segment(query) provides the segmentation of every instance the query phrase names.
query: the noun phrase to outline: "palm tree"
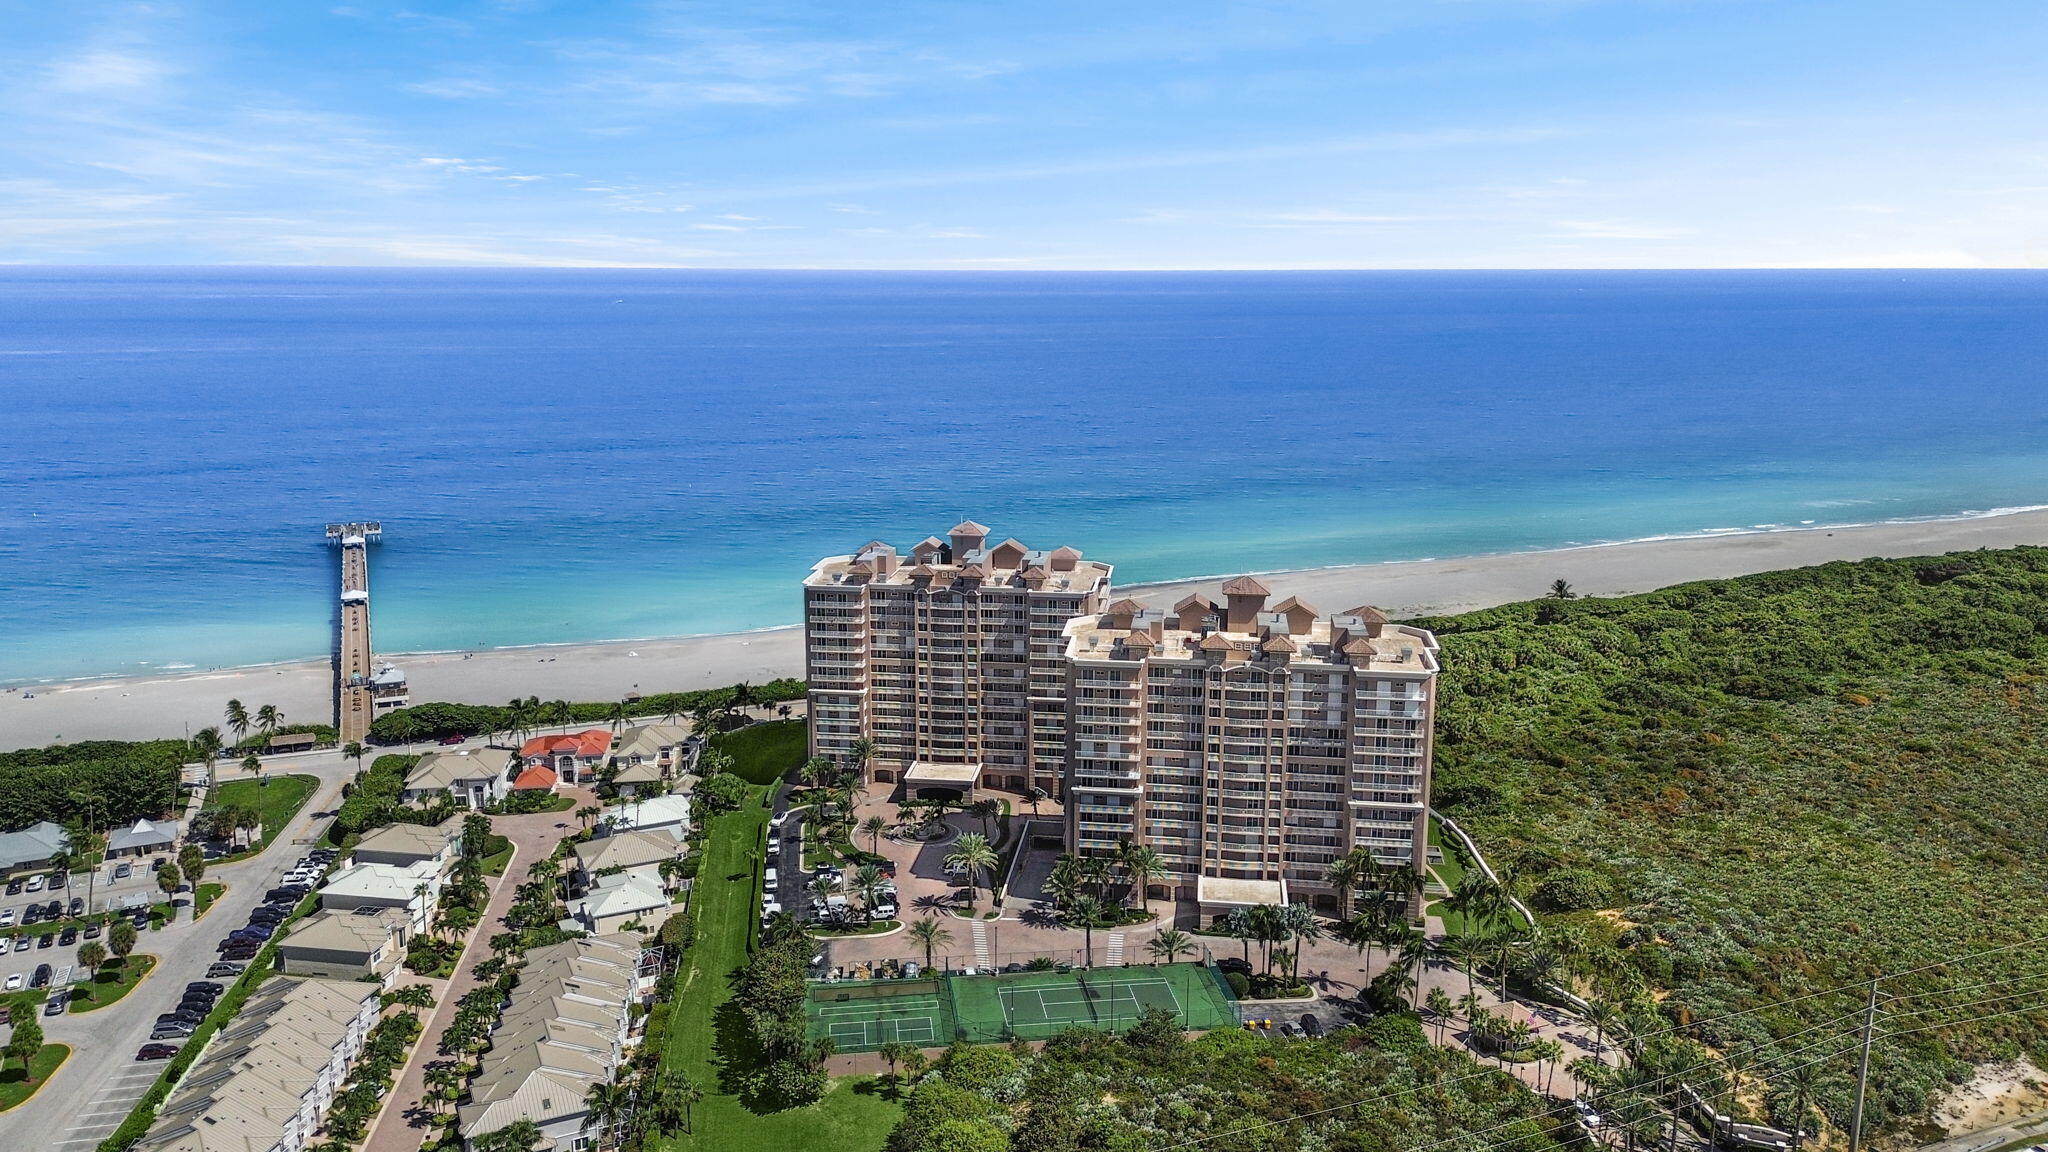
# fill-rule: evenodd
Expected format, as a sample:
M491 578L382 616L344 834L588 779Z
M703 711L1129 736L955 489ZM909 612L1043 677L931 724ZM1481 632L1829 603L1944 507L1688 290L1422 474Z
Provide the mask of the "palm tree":
M1823 1069L1820 1062L1810 1062L1794 1068L1785 1073L1786 1087L1793 1097L1793 1109L1791 1120L1793 1131L1793 1146L1795 1150L1802 1147L1808 1121L1810 1117L1812 1099L1817 1093Z
M954 851L945 858L945 865L958 868L967 878L970 911L974 908L979 878L984 870L992 869L999 863L999 857L985 837L976 833L966 833L961 836ZM992 900L994 893L994 881L992 875L990 882Z
M832 896L838 894L840 886L835 874L815 876L808 884L808 889L821 905Z
M1292 970L1298 973L1303 945L1307 941L1321 939L1323 934L1319 920L1305 904L1293 903L1283 907L1282 916L1286 929L1295 942Z
M258 777L261 786L267 786L267 778L263 777L263 764L257 752L250 751L241 762L241 766L244 771Z
M355 761L359 772L361 768L361 762L367 754L367 748L359 741L350 741L344 745L341 751L344 757Z
M1001 813L1001 806L996 800L984 798L976 801L968 806L969 813L980 819L984 827L984 838L993 839L992 823Z
M1454 1009L1453 1003L1448 993L1442 987L1433 987L1429 991L1424 999L1424 1005L1436 1020L1438 1035L1438 1045L1442 1046L1445 1029Z
M1553 581L1545 598L1559 600L1569 600L1577 598L1577 593L1573 591L1568 581L1560 578Z
M594 826L594 822L602 813L601 809L590 805L584 805L574 813L587 830Z
M612 1081L600 1080L592 1084L586 1093L585 1100L591 1119L597 1127L596 1146L601 1148L609 1143L619 1120L629 1105L630 1095L624 1087Z
M1594 1026L1596 1034L1596 1055L1604 1056L1604 1040L1606 1031L1619 1019L1620 1009L1610 1001L1597 997L1592 997L1587 1000L1583 1014L1588 1023Z
M874 864L861 864L855 871L852 880L852 886L862 899L864 920L872 924L873 908L876 902L878 894L885 880L881 868Z
M1093 896L1084 894L1074 898L1066 914L1070 924L1078 923L1084 932L1084 968L1092 968L1092 931L1102 912L1101 902Z
M620 731L629 718L628 705L623 701L608 704L606 712L606 718L614 732Z
M1273 964L1273 945L1284 942L1287 938L1287 928L1284 914L1278 905L1258 905L1246 910L1247 920L1251 938L1261 943L1264 949L1263 975L1271 977Z
M1420 989L1420 977L1426 966L1431 947L1426 934L1420 931L1410 930L1403 935L1395 955L1395 967L1414 982L1418 996ZM1419 1001L1411 1001L1411 1007L1419 1007Z
M1461 933L1451 933L1446 936L1443 946L1443 951L1459 962L1467 978L1468 995L1475 994L1475 964L1483 955L1483 946L1477 937Z
M1238 939L1241 943L1244 963L1249 967L1249 946L1254 936L1254 928L1251 922L1248 910L1244 908L1232 908L1216 918L1214 925L1215 929L1232 938Z
M847 766L865 777L867 765L875 753L876 745L867 737L859 737L850 743L844 756Z
M1049 796L1044 789L1032 785L1026 792L1026 798L1032 807L1032 815L1036 818L1039 814L1039 809L1041 802Z
M271 704L263 704L257 711L254 718L261 734L267 737L274 732L282 725L284 716L280 709Z
M223 749L222 733L218 727L205 727L191 737L191 746L194 756L204 763L210 781L216 764Z
M224 719L228 728L235 733L238 741L245 736L251 726L251 718L243 704L237 699L231 699L227 702L224 712Z
M1156 961L1171 964L1180 956L1194 953L1196 946L1187 934L1176 928L1168 928L1155 935L1147 944L1147 949Z
M1366 865L1372 858L1355 849L1330 864L1326 872L1326 882L1337 888L1339 893L1339 917L1347 919L1354 914L1353 893L1366 883Z
M543 1136L534 1121L520 1118L503 1127L478 1136L472 1142L473 1152L531 1152Z
M1149 915L1149 882L1167 871L1165 861L1156 850L1148 846L1127 841L1121 850L1122 864L1140 897L1141 909Z
M874 815L867 818L860 826L860 832L870 837L872 853L879 855L879 838L888 830L889 824L884 818L878 815Z
M924 947L926 969L932 968L935 948L950 943L953 939L952 932L934 918L928 916L912 924L909 929L910 936Z

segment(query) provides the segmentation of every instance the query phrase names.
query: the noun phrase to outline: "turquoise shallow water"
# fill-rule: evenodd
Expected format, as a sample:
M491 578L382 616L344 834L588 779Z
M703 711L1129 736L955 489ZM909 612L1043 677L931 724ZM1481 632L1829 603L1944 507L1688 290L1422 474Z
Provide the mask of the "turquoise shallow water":
M373 567L378 646L387 651L464 648L728 631L795 621L795 582L817 556L878 536L906 543L969 514L1031 543L1069 542L1117 563L1121 581L1522 549L1774 525L1864 522L2048 503L2048 276L2028 273L931 274L0 268L0 385L11 434L0 476L0 681L311 658L327 651L333 572L318 527L331 518L382 518L388 534Z

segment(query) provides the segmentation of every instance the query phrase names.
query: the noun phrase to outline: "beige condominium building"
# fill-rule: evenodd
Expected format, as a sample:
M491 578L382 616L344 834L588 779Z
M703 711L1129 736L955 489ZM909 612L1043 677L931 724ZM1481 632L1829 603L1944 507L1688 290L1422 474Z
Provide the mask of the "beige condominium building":
M1204 918L1232 907L1296 901L1333 911L1338 897L1325 878L1330 863L1360 845L1381 861L1422 869L1425 859L1438 645L1430 631L1393 624L1371 607L1358 607L1328 615L1293 597L1270 604L1267 586L1247 576L1223 584L1224 604L1194 594L1163 610L1124 598L1065 626L1069 710L1067 802L1068 846L1082 855L1111 853L1127 840L1149 846L1163 856L1169 870L1152 883L1156 896L1197 901Z
M853 741L866 736L875 748L866 770L874 783L902 784L907 790L997 788L1021 792L1033 787L1058 796L1066 764L1067 621L1101 612L1107 603L1112 569L1068 547L1037 551L1012 538L991 543L990 529L970 521L914 545L906 556L881 541L817 562L804 583L811 754L844 760Z

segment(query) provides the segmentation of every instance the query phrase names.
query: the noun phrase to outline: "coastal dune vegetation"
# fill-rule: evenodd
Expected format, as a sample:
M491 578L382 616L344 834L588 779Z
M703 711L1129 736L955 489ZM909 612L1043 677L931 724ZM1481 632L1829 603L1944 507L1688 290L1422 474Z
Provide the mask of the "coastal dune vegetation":
M803 699L806 691L803 680L782 678L758 686L742 684L721 688L650 694L619 701L596 702L544 701L535 698L498 705L425 702L393 710L376 718L369 731L372 741L382 744L399 744L454 736L515 735L550 725L587 724L619 724L638 719L670 719L729 715L747 707L774 707Z
M1510 974L1531 988L1571 952L1572 982L1623 1032L1665 1034L1636 1054L1651 1070L1685 1070L1706 1091L1739 1065L1745 1111L1789 1127L1817 1108L1837 1126L1850 1119L1854 1060L1852 1032L1872 979L1882 976L1868 1123L1906 1129L1980 1062L2048 1054L2048 868L2048 748L2048 549L2030 548L1843 563L1678 586L1616 599L1547 599L1420 621L1443 641L1434 804L1473 834L1541 921L1537 941L1509 952Z

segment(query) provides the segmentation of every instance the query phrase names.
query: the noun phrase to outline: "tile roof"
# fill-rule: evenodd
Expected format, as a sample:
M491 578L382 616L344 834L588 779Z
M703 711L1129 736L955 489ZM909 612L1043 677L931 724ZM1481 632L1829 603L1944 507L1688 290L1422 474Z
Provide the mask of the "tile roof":
M1263 596L1270 595L1270 589L1255 578L1248 576L1242 576L1225 583L1220 590L1227 596Z
M538 757L570 754L585 760L603 755L611 746L612 734L608 729L592 728L581 732L535 737L525 742L520 751L522 758L531 759Z
M552 789L557 781L557 775L554 769L543 765L536 765L520 771L514 778L510 787L515 790L539 790Z
M471 752L434 751L425 754L407 774L405 784L406 790L421 791L450 788L460 781L473 780L502 780L513 759L512 751L502 748L487 747Z

